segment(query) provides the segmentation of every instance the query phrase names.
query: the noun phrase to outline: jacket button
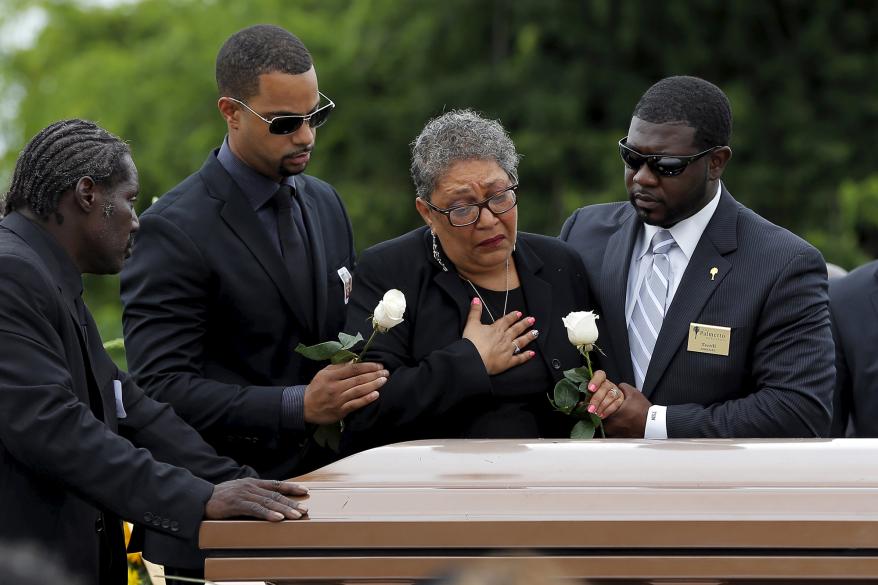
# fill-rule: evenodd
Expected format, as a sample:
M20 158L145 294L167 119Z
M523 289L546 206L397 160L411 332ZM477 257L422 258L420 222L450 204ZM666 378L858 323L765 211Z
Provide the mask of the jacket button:
M153 525L157 527L161 525L161 518L157 517L155 517L152 522Z
M179 525L177 521L172 521L170 524L170 530L174 532L178 532L179 530Z
M104 530L103 518L100 516L96 519L95 524L95 529L96 533L101 534Z
M149 512L146 512L143 517L145 522L148 523L152 522L153 516L153 514Z
M560 360L556 359L558 358L553 358L551 362L553 368L557 370L561 369L561 365Z
M170 520L166 518L162 521L162 526L163 528L168 529L170 526Z

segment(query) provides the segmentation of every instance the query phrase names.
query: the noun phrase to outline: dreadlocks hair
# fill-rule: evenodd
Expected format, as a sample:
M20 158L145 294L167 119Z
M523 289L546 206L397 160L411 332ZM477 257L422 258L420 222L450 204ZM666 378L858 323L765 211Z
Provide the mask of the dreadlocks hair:
M295 75L304 73L311 69L313 64L311 55L300 39L283 28L272 25L256 25L241 30L227 39L217 55L215 71L217 86L221 96L227 96L239 99L248 99L258 93L260 75L274 72Z
M125 155L130 155L130 147L119 138L91 122L78 119L58 121L41 131L29 141L18 158L10 187L4 198L4 215L25 207L38 217L46 221L53 213L59 225L64 219L58 211L58 204L61 194L74 187L82 177L90 177L96 184L113 184L128 178L123 162Z
M661 80L648 89L636 105L633 116L650 123L661 124L672 122L683 122L696 129L693 146L700 149L729 145L732 131L732 116L730 103L724 92L715 85L700 78L688 76L673 76Z

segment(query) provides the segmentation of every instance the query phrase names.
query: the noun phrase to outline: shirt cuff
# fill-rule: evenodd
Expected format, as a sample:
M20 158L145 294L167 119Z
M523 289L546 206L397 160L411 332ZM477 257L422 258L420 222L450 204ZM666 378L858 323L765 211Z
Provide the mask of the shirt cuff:
M645 429L644 438L649 439L668 439L666 421L666 416L667 406L653 405L648 409L647 419Z
M281 429L288 431L305 432L304 407L304 396L306 385L297 385L284 388L282 395L281 410Z

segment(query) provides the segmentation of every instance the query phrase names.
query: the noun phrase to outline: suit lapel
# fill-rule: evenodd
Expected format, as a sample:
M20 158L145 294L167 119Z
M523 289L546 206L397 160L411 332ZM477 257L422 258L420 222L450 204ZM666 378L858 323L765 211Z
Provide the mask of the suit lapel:
M723 256L737 248L737 226L738 206L724 187L718 206L700 239L690 260L663 321L649 365L642 391L647 398L651 396L671 361L679 352L686 351L683 345L688 335L689 324L697 321L706 303L734 266ZM713 268L719 270L713 279L710 274Z
M552 371L549 352L546 345L549 341L551 328L558 325L552 320L552 289L550 284L540 276L543 263L531 250L523 238L519 237L514 255L520 282L529 314L536 319L535 328L541 333L536 341L540 355L549 371Z
M274 283L302 329L308 330L308 319L294 294L290 275L277 249L271 244L270 240L255 213L232 179L226 172L212 153L200 172L208 188L210 195L224 202L220 212L222 219L250 251Z
M326 324L327 288L327 281L325 277L327 266L325 248L320 241L323 236L319 215L311 195L302 188L303 181L296 180L296 191L303 213L303 220L305 225L311 253L312 280L314 284L315 306L316 317L315 322L318 339L334 338L338 333L325 331Z
M608 355L608 359L616 363L618 368L619 381L629 381L633 383L634 377L628 345L628 336L625 312L625 305L629 267L634 244L641 225L633 210L629 208L618 230L608 240L601 269L600 280L597 284L601 308L604 314L599 316L605 321L605 327L609 337L609 346L605 351Z

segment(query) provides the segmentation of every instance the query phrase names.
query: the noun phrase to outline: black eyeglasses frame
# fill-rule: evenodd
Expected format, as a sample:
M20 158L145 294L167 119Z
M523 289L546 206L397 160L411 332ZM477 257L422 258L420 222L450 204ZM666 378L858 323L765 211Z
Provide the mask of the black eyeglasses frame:
M517 183L508 187L489 196L479 203L465 204L455 206L448 208L439 208L423 197L419 197L430 209L441 214L445 215L449 223L453 227L464 227L477 223L481 215L481 210L486 207L496 216L502 215L510 211L516 207L518 202L518 195L517 190L519 186ZM462 224L455 224L450 217L453 211L468 207L473 207L478 208L478 212L473 220ZM494 211L490 206L491 201L511 191L514 198L513 204L507 209L499 212Z

